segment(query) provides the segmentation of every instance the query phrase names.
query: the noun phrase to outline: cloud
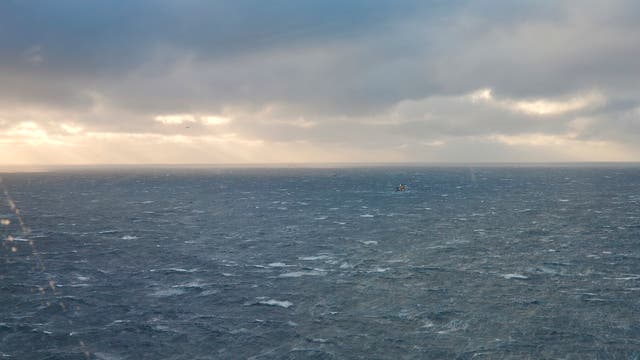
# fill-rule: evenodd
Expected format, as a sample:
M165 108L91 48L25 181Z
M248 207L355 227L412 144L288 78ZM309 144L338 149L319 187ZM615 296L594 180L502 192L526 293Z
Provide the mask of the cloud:
M214 126L223 125L227 124L231 122L231 119L227 117L211 115L206 115L208 116L201 116L200 118L202 123L206 125Z
M35 45L25 51L25 59L28 63L36 65L44 62L44 58L42 54L42 47L38 45Z
M473 103L484 102L492 106L499 107L512 111L533 115L546 116L558 115L590 108L594 108L602 106L606 101L605 97L600 93L596 91L592 91L585 94L577 95L564 99L549 99L541 98L525 100L501 99L495 98L491 89L485 88L476 91L469 95Z
M190 122L196 122L196 117L190 114L172 114L170 115L159 115L154 117L154 120L163 124L168 125L176 125L185 123Z
M596 159L638 159L640 73L636 65L640 52L640 6L632 1L489 1L263 1L249 0L208 2L198 0L149 2L136 0L94 3L77 0L44 3L31 1L0 1L0 141L20 149L24 160L105 162L110 161L159 161L154 151L175 162L262 161L329 161L339 159L351 161L540 161ZM70 155L64 148L82 149L82 155ZM37 146L48 147L48 153L33 148ZM227 155L210 158L211 151Z
M79 134L83 132L83 127L76 125L65 123L61 123L60 126L64 131L70 134Z

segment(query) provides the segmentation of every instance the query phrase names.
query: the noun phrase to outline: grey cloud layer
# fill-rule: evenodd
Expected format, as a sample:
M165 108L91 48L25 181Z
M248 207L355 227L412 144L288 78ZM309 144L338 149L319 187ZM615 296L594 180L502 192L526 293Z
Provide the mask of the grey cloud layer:
M638 117L640 72L636 64L640 54L640 5L633 1L349 1L133 1L91 2L71 0L54 2L0 1L0 104L7 108L32 106L69 112L69 117L91 130L125 132L189 133L206 128L165 127L152 120L155 115L178 113L222 114L228 111L237 118L223 130L271 141L304 141L324 143L351 143L365 148L375 146L410 146L443 138L540 133L561 135L573 131L578 139L616 141L633 146L640 132ZM497 98L530 101L538 99L565 99L592 91L600 91L607 101L600 105L544 117L461 100L471 92L490 87ZM301 126L295 122L302 118L313 125ZM265 115L271 105L280 110Z

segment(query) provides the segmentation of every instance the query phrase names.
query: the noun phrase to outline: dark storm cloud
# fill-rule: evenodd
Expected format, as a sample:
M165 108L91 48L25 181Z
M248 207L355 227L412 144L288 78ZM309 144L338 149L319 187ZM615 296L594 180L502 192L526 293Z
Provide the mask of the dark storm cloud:
M103 71L115 68L131 66L146 60L155 47L167 45L186 50L192 50L204 57L226 57L249 51L288 45L295 42L315 41L353 34L384 22L391 18L412 12L416 7L415 1L310 1L265 1L251 0L223 1L164 1L120 0L105 2L91 2L78 0L53 1L5 1L0 4L0 28L3 34L0 38L0 53L4 59L20 64L31 48L37 46L47 53L47 62L57 70L66 69L70 71Z
M248 98L248 102L259 101L287 100L287 96L294 96L301 84L279 85L292 80L287 75L289 68L294 78L301 73L315 75L302 64L272 64L262 70L260 54L297 47L311 47L368 34L372 30L415 12L419 7L415 1L243 1L129 1L92 2L70 0L58 2L6 1L0 3L0 67L4 81L0 88L4 99L50 102L66 105L78 103L84 95L75 93L89 91L104 92L131 107L147 110L147 102L170 101L174 106L185 108L211 102L210 98ZM194 61L192 70L182 80L171 77L184 55ZM208 62L225 69L224 73L211 73L207 79L197 79L201 70ZM250 68L233 68L238 57L250 57L257 54ZM431 17L444 6L445 2L433 2L424 14ZM136 92L131 92L119 87L120 82L131 77L129 83ZM321 79L305 77L304 81L315 82ZM272 99L271 92L284 99ZM244 73L250 74L253 78L243 79ZM279 87L293 88L293 91L280 90ZM332 73L339 73L341 69L330 69ZM316 75L326 75L322 68ZM364 60L353 58L352 63ZM191 105L184 105L185 97ZM191 84L199 80L205 83Z

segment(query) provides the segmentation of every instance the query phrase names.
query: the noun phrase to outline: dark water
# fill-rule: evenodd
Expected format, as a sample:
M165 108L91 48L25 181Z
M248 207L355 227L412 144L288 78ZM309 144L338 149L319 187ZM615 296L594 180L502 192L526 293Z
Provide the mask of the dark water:
M0 217L12 221L0 227L3 240L0 268L0 359L529 359L640 359L640 167L529 168L266 169L107 171L4 174L4 184L32 233L22 234L18 217L1 194ZM393 192L400 182L409 184L409 192Z

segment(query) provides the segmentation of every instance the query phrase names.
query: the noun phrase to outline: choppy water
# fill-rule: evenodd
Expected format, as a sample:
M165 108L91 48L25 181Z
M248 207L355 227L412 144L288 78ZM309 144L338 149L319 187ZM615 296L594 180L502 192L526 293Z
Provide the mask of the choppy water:
M5 195L0 194L0 218L12 221L0 227L3 241L0 266L0 359L333 359L640 359L640 167L580 168L508 168L235 169L60 172L3 175L4 184L32 233L25 234ZM410 191L402 193L393 191L399 183L408 183Z

